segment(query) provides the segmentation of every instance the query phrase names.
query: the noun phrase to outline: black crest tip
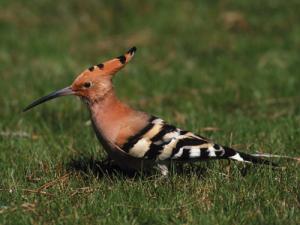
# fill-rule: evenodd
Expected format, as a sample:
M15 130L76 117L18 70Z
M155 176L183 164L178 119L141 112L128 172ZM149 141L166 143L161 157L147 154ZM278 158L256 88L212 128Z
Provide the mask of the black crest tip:
M129 49L127 53L131 55L133 55L137 50L137 49L134 45L133 47Z

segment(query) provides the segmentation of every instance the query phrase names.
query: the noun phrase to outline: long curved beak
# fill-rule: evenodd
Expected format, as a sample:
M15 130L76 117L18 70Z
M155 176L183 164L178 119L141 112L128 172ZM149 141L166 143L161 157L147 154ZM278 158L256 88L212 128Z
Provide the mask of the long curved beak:
M62 89L61 89L57 91L51 93L33 102L25 108L24 107L23 112L27 111L32 108L38 105L55 98L68 95L72 95L76 92L72 91L71 87L67 87Z

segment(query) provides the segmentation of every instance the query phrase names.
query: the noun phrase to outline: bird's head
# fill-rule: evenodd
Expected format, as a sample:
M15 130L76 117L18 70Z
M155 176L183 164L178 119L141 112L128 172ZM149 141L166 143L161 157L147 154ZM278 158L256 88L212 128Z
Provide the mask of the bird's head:
M125 54L100 64L91 67L82 72L74 81L71 85L67 87L51 93L33 102L22 111L26 111L40 104L55 98L63 96L72 95L80 96L90 102L96 101L104 97L106 93L112 89L112 85L111 81L114 74L124 67L133 57L136 51L136 47L131 47Z

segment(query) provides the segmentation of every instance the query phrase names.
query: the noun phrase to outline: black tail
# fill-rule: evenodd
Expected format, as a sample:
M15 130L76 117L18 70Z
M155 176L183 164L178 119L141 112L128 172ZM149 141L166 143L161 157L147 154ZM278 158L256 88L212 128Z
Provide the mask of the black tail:
M246 162L256 164L270 165L275 167L279 166L278 165L270 161L263 159L259 157L253 156L252 155L237 151L231 148L227 147L223 147L225 151L225 154L221 157L223 158L232 159L238 161Z

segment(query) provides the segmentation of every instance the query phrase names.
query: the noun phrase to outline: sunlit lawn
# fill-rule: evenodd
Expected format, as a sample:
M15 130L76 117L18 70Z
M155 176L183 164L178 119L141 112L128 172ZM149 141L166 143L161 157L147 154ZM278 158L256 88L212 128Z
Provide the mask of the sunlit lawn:
M138 49L136 57L114 80L119 97L136 108L161 117L169 122L211 138L220 143L235 147L246 152L260 152L300 157L300 74L300 3L296 0L286 2L278 0L260 1L175 1L109 1L101 3L95 0L85 1L16 1L0 0L0 224L300 224L300 200L299 163L285 160L274 160L286 169L273 170L268 167L245 167L239 163L223 161L202 162L176 169L168 179L160 179L157 175L127 174L104 165L105 154L90 126L88 112L78 98L66 97L50 102L27 113L21 113L22 109L33 100L50 92L69 85L80 72L90 66L119 55L135 44Z

